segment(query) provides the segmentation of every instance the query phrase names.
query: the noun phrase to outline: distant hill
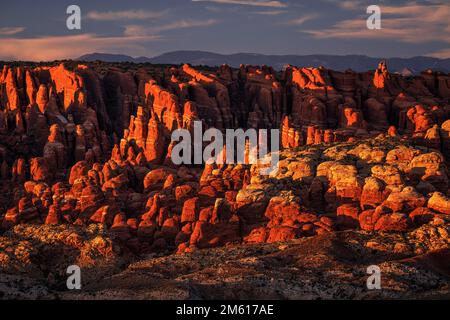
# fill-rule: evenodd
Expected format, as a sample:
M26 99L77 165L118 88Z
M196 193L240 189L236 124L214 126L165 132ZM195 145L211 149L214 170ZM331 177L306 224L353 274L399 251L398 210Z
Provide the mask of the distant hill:
M316 67L323 66L330 69L341 71L349 69L360 72L375 69L377 65L383 58L370 57L362 55L343 55L345 56L334 55L269 55L246 53L239 53L226 55L202 51L175 51L166 53L152 58L144 57L135 58L130 56L117 54L99 53L87 54L80 57L76 60L83 61L93 61L98 60L108 62L128 62L143 63L166 64L177 64L188 63L192 65L197 65L218 66L223 64L227 64L233 67L237 67L241 64L264 65L269 65L280 71L287 64L309 67ZM389 68L392 72L416 74L429 68L441 71L446 73L450 73L450 59L441 59L430 57L421 56L409 58L386 58Z
M87 54L80 57L75 60L84 61L98 61L96 60L107 62L135 62L133 57L125 55L118 54L98 53L94 53L90 54Z

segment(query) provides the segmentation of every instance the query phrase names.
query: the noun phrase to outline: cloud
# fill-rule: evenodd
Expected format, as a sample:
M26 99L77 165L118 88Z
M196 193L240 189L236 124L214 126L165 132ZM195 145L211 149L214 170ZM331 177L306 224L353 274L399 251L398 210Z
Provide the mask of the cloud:
M194 2L211 2L221 4L243 5L250 6L266 7L279 8L283 8L288 6L287 4L280 1L268 0L191 0Z
M355 10L361 7L362 5L360 1L354 1L348 0L346 1L340 1L338 5L339 5L340 8L348 10Z
M414 4L402 6L381 6L382 20L381 19L382 30L369 30L366 25L367 14L356 19L340 21L331 27L321 30L309 30L303 31L317 38L368 39L376 39L393 40L410 43L441 42L450 43L450 4L424 5Z
M213 19L203 21L201 20L184 20L176 21L164 25L156 26L127 25L125 28L124 34L128 36L144 36L151 35L166 31L181 29L200 27L206 27L214 25L220 21Z
M239 12L240 8L235 6L225 6L227 7L221 6L212 6L208 5L203 8L210 12L217 13L235 13Z
M285 24L293 26L298 26L302 25L306 22L317 18L320 15L316 14L309 14L289 21L285 23Z
M1 28L0 29L0 35L3 35L8 36L17 34L22 32L26 29L23 27L3 27Z
M92 11L87 14L87 18L93 20L105 21L126 20L138 20L153 19L160 18L166 15L168 11L167 10L163 11L157 11L135 10L127 10L123 11L105 11L107 12Z
M446 59L450 59L450 48L446 48L448 49L445 49L430 53L426 55L429 56L437 58Z
M75 58L90 52L97 52L120 53L126 52L130 55L139 56L149 54L146 44L152 41L159 41L164 39L159 33L171 30L210 26L219 22L213 18L208 20L182 20L157 26L126 25L123 35L113 36L102 36L95 34L87 34L64 36L48 36L32 38L16 38L10 37L1 39L0 59L15 60L46 61Z
M289 11L283 10L271 10L267 11L259 11L251 12L251 14L261 15L274 16L284 14L288 12Z
M358 0L343 0L345 1L339 0L328 0L331 2L335 4L342 9L347 10L356 10L362 7L364 5Z
M37 61L46 61L62 59L76 58L89 52L98 52L121 53L126 52L137 56L149 52L143 46L146 42L153 41L157 41L161 39L159 36L125 36L103 37L93 34L81 34L83 35L63 36L52 36L37 38L5 38L1 40L0 59L7 59Z

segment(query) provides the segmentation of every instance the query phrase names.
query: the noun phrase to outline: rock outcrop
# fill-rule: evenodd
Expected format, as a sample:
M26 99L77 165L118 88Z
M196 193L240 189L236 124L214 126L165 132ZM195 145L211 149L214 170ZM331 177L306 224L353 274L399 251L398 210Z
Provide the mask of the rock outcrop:
M123 249L135 253L191 252L200 249L246 243L272 243L329 234L342 230L361 230L373 232L405 234L426 225L447 225L446 215L450 214L448 163L450 159L450 110L448 76L432 71L410 79L390 73L386 64L382 62L373 73L336 72L322 68L304 68L287 66L281 74L268 67L242 65L237 71L229 67L209 68L148 66L65 63L54 66L47 65L18 67L5 63L0 78L0 223L3 233L30 223L85 228L101 224ZM279 171L266 176L260 174L261 164L241 164L175 165L171 158L171 134L178 129L194 130L194 121L201 121L204 129L280 129Z

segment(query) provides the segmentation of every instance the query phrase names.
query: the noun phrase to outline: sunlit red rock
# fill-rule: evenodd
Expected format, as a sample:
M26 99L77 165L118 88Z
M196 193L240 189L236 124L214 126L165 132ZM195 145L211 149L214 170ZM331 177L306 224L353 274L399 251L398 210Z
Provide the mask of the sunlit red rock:
M389 72L386 63L382 61L374 73L337 72L323 68L307 68L288 66L280 73L270 67L243 65L237 70L225 65L218 68L205 68L186 65L176 67L93 64L75 65L68 63L55 66L4 66L0 78L0 155L0 191L7 191L0 198L0 221L3 231L21 224L76 225L80 228L100 225L122 245L134 253L163 252L189 253L199 249L243 243L281 242L346 230L405 233L428 224L442 225L446 223L442 217L450 213L448 169L450 144L450 106L448 102L450 83L447 76L432 72L408 78ZM278 171L268 176L261 176L258 164L191 165L177 166L172 161L171 133L178 128L193 131L194 121L202 121L204 128L280 129L280 161Z
M432 209L437 212L445 214L450 214L450 198L441 193L437 192L433 193L432 197L429 199L428 204L428 208Z

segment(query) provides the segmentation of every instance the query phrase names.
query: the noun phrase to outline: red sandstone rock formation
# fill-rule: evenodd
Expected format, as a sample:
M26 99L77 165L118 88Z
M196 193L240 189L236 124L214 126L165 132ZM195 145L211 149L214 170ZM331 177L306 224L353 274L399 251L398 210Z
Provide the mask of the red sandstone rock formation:
M187 65L180 67L128 70L109 67L103 74L88 66L24 67L4 66L0 78L0 186L9 192L7 197L0 197L1 229L8 229L20 223L71 224L103 224L130 250L140 252L171 250L181 252L242 242L276 242L341 230L359 228L370 231L403 232L449 213L449 186L447 165L450 157L450 87L448 77L438 73L425 73L410 82L390 73L382 62L375 73L334 72L323 68L298 68L290 66L281 74L268 67L242 66L238 71L224 65L216 70L200 70ZM206 128L275 128L281 130L281 159L278 173L269 177L259 176L258 165L208 165L203 168L172 165L170 135L177 128L192 130L195 120L201 120Z

